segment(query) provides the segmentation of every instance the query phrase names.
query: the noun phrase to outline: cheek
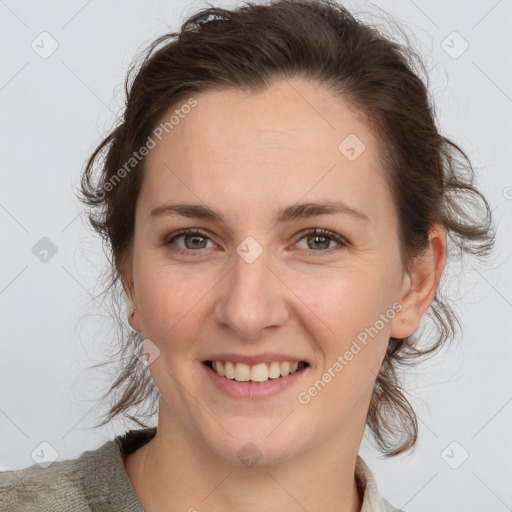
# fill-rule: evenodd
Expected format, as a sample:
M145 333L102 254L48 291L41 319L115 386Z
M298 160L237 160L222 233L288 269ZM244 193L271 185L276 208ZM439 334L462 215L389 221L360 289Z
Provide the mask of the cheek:
M373 273L363 269L351 268L335 279L324 279L324 287L315 287L314 291L309 290L308 300L315 306L311 308L315 313L314 319L315 330L311 329L315 342L319 367L315 373L315 381L319 378L329 381L318 404L326 402L339 404L338 413L341 417L362 400L366 400L373 390L373 382L382 362L388 343L391 320L384 315L390 310L393 314L391 295L383 285L386 281L384 274ZM380 320L383 313L385 320Z
M315 285L311 287L311 282L305 283L301 290L297 293L315 314L317 329L317 334L321 335L324 347L330 351L338 351L367 328L375 324L381 314L391 307L390 296L381 278L376 277L374 273L355 268L345 269L336 278L331 274L315 281Z
M316 330L313 332L318 353L319 366L310 385L315 386L319 378L328 383L321 393L324 398L317 400L315 407L324 408L326 403L336 404L336 410L332 418L342 418L359 403L363 403L372 392L375 377L378 372L387 348L393 310L389 294L373 275L362 271L358 272L354 271L341 278L326 280L324 288L325 293L311 292L308 299L314 306Z
M186 332L190 332L198 322L194 319L201 307L201 303L208 290L212 287L213 283L209 284L206 273L197 274L184 273L163 265L159 266L149 262L145 265L141 265L139 276L139 288L137 292L139 310L144 331L144 336L148 338L154 337L157 343L165 343L182 339Z

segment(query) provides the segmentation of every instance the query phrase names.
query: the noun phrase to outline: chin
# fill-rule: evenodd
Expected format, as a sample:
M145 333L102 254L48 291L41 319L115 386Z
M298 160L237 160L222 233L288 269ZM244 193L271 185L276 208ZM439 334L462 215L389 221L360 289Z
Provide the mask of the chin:
M273 465L286 461L298 453L299 443L304 440L302 435L297 438L284 428L278 435L277 429L273 431L280 421L274 421L271 428L267 428L267 422L259 429L255 428L254 421L247 429L242 429L242 433L234 428L227 428L233 437L223 431L222 438L207 436L204 441L215 456L223 460L229 464L241 467L248 467Z

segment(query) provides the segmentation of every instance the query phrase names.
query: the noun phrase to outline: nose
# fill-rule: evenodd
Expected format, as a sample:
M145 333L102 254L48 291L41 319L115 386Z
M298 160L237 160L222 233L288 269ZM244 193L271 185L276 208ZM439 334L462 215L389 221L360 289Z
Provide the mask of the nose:
M276 271L270 268L266 250L253 261L249 262L237 254L234 258L233 268L223 280L223 285L219 291L219 298L214 310L216 322L231 329L238 339L253 340L261 339L264 335L264 330L271 328L275 329L286 324L289 317L289 312L287 296L290 292Z

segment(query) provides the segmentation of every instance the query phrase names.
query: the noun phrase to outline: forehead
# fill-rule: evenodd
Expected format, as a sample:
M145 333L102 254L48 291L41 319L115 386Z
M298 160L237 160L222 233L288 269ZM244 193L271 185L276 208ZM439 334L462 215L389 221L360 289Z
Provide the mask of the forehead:
M369 126L342 100L331 97L327 91L312 82L301 80L281 81L262 93L249 93L236 90L208 91L193 95L196 105L192 108L181 108L188 100L174 106L161 118L164 124L174 114L173 124L169 123L147 158L141 197L149 209L169 200L185 200L206 201L217 209L243 208L246 215L251 214L252 208L273 207L278 203L293 204L302 198L310 200L333 200L342 199L361 210L368 198L380 196L389 203L390 199L379 158L377 144ZM369 216L374 208L370 201L365 207Z

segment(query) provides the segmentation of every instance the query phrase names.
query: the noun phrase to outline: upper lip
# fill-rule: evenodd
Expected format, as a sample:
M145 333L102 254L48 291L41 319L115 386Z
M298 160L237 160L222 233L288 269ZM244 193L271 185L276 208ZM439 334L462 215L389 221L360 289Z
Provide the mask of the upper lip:
M247 355L232 353L220 353L212 355L206 357L203 361L222 361L239 362L251 365L262 363L270 363L273 361L278 361L285 362L283 361L296 362L306 362L305 359L285 354L267 353L262 353L254 355Z

